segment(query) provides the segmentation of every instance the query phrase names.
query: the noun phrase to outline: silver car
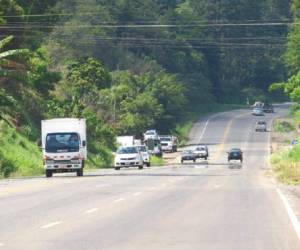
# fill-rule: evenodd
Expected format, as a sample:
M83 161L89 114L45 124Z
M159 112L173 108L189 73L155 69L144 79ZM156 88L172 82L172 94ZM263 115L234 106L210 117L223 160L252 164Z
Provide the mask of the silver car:
M263 116L264 114L263 109L261 108L254 108L252 111L252 115L257 116Z
M256 123L255 130L257 132L267 132L267 125L265 121L259 121Z

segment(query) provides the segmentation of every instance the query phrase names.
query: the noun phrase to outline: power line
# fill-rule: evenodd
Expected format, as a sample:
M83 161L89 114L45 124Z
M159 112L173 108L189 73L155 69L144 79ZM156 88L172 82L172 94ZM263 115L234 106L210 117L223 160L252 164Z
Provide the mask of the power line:
M291 23L283 22L279 22L277 23L225 23L197 24L126 24L128 25L120 24L113 25L107 24L84 25L65 25L62 27L67 28L122 28L183 28L204 27L239 27L250 26L248 27L255 26L255 27L259 26L263 27L268 26L287 26L300 25L300 22L289 22ZM0 26L0 29L22 29L22 28L26 29L39 28L37 29L44 28L49 28L51 29L57 27L57 25L30 25L30 22L29 25L25 25L21 26L20 25L12 26Z

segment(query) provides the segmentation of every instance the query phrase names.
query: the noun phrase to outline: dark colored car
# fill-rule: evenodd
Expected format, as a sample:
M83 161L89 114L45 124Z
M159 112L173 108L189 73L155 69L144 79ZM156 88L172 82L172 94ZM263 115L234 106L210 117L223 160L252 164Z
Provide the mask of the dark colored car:
M194 152L193 150L186 150L182 152L181 159L181 163L185 162L183 161L192 160L194 162L196 162L197 156Z
M232 149L228 152L228 162L230 162L232 160L240 160L240 162L243 162L243 152L240 150L242 149L234 148Z
M267 113L274 113L274 109L272 104L264 104L263 109L264 112Z

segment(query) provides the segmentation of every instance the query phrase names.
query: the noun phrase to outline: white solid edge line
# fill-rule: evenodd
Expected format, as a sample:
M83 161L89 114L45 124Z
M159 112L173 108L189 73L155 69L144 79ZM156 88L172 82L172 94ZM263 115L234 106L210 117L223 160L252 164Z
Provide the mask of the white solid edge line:
M286 198L282 193L279 188L276 188L277 192L283 203L287 211L289 217L291 221L298 238L300 241L300 225L298 220L287 199Z
M91 208L93 209L86 210L85 213L88 214L95 212L100 209L96 208Z
M41 229L45 229L50 228L63 223L62 221L58 221L51 223L41 226Z

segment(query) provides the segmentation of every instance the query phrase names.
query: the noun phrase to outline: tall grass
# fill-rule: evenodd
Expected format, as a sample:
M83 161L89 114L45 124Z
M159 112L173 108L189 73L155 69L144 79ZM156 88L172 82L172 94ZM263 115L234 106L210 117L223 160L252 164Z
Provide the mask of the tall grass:
M300 145L296 145L290 150L286 150L279 152L275 154L271 157L271 161L274 170L278 179L285 183L290 184L295 184L299 185L300 183Z
M35 144L31 142L25 137L19 134L16 129L10 126L6 123L4 121L0 121L0 178L12 176L27 176L41 174L43 173L42 161L42 157L41 153L39 149Z

